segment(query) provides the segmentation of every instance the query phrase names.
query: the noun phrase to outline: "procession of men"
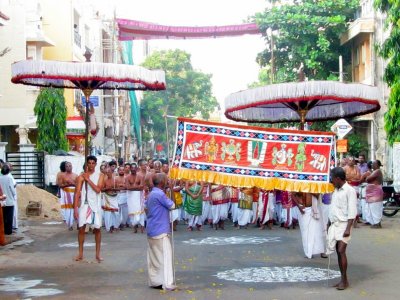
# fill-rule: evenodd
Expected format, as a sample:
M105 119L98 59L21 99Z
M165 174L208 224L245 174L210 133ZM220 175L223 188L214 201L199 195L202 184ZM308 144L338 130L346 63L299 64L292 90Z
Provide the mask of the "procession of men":
M310 259L317 256L324 258L336 250L342 276L340 282L335 286L339 291L348 288L346 246L350 239L352 227L356 227L358 222L369 225L373 228L381 228L382 208L382 174L379 161L365 163L365 156L360 156L358 165L354 164L355 159L351 157L341 162L343 166L331 170L331 180L335 187L333 194L294 193L277 190L265 190L257 188L240 188L190 180L175 180L168 177L169 167L168 162L140 159L136 162L128 163L118 165L116 161L102 162L97 172L97 157L89 156L86 161L84 171L79 175L72 172L72 165L68 162L62 162L57 180L60 188L59 195L63 218L69 230L73 230L74 219L77 223L78 231L79 250L75 260L79 261L83 259L83 247L86 233L91 229L95 235L96 247L96 260L100 263L103 259L100 254L101 236L101 227L104 227L107 233L114 233L123 230L131 230L135 233L147 231L149 242L148 262L150 287L174 291L176 287L172 271L171 233L178 230L177 224L184 224L188 231L202 231L206 225L215 230L224 230L228 220L237 230L244 230L252 226L270 230L277 226L288 229L300 228L305 257ZM150 206L147 199L153 199ZM364 183L365 191L360 187Z

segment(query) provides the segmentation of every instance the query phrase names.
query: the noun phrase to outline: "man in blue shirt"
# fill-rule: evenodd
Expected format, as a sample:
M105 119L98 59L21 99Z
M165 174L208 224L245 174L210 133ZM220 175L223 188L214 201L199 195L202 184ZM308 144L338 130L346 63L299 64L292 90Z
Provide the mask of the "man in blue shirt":
M173 258L171 238L170 210L174 209L174 204L172 200L167 197L164 191L167 181L167 176L163 173L157 173L152 177L154 186L145 203L145 208L147 219L148 250L147 255L149 282L149 286L154 288L168 290L175 290L176 286L174 285Z

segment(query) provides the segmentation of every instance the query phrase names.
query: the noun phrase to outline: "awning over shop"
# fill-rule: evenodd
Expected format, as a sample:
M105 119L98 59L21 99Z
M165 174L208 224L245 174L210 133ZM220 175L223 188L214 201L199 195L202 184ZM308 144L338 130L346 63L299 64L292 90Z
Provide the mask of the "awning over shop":
M153 23L134 20L122 19L117 19L117 23L119 28L119 40L123 41L130 40L168 39L188 39L221 37L234 36L239 36L247 34L260 34L260 31L256 23L248 23L236 25L216 26L170 26Z
M66 135L68 139L84 139L85 137L85 124L83 118L80 116L75 116L71 117L68 117L66 122L67 127L67 131Z

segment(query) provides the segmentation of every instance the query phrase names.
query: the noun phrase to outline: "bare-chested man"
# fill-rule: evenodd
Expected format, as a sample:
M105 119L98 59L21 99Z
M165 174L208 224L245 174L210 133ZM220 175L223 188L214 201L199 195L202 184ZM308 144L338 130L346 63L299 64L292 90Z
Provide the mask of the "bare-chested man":
M118 192L118 198L117 196L119 206L120 222L119 228L122 229L125 227L129 227L128 220L128 212L126 187L125 174L124 166L119 166L118 168L118 172L116 178L116 189Z
M143 191L144 185L143 187L142 181L137 181L137 168L136 164L131 164L131 172L126 178L127 197L128 211L129 219L131 224L134 228L134 233L137 233L138 227L140 227L141 233L144 233L145 220L144 201L144 195Z
M97 160L96 156L88 156L86 159L85 170L77 179L74 201L74 216L78 221L79 231L78 236L79 252L75 260L80 262L83 258L83 249L86 225L93 226L94 228L93 233L95 234L96 250L96 259L99 263L103 260L100 255L101 235L102 218L101 199L101 191L104 181L104 175L95 171Z
M127 163L124 164L124 168L125 176L126 176L130 175L131 169L131 164L127 162Z
M61 170L57 173L56 178L56 185L58 186L57 197L58 197L61 208L60 210L62 219L63 219L64 223L66 223L64 210L62 207L63 203L63 199L61 197L60 179L60 178L63 173L65 173L65 167L66 161L62 161L60 164L59 169Z
M116 187L116 180L115 175L112 171L109 165L105 165L105 173L106 175L104 180L104 184L102 189L103 193L103 205L102 207L104 211L104 219L106 230L112 234L118 227L120 223L119 207L117 198L118 194Z
M162 169L162 163L159 161L154 161L153 166L154 164L154 169L150 169L146 174L145 179L145 183L149 191L154 187L153 180L155 174L162 173L161 167Z
M381 223L383 208L383 191L382 187L383 181L383 175L381 169L380 171L381 163L378 159L372 162L372 168L373 172L365 179L368 184L366 188L366 204L367 208L366 211L368 212L367 217L367 222L370 223L372 228L381 228Z
M117 162L114 160L113 160L108 163L110 167L112 172L114 173L117 171L115 171L117 168Z
M352 186L353 186L356 191L356 192L358 196L359 190L359 186L361 179L361 174L359 169L354 158L349 156L348 160L348 164L343 168L345 172L347 182ZM358 209L356 220L354 223L354 227L357 227L357 223L361 222L360 219L361 211L362 210ZM356 207L360 207L360 203L358 202Z
M73 204L76 184L76 180L78 175L72 172L72 164L69 162L65 162L65 172L61 173L58 178L58 185L60 189L60 198L61 208L64 214L64 219L67 226L69 230L73 230L74 214L74 209Z

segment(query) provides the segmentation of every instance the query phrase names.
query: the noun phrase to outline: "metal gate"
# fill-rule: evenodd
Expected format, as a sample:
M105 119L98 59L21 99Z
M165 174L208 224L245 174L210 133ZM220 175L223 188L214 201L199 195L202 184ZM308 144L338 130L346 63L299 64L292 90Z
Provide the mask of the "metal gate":
M6 161L12 164L13 168L12 174L15 179L18 183L25 184L32 184L40 188L45 189L44 152L6 152Z

